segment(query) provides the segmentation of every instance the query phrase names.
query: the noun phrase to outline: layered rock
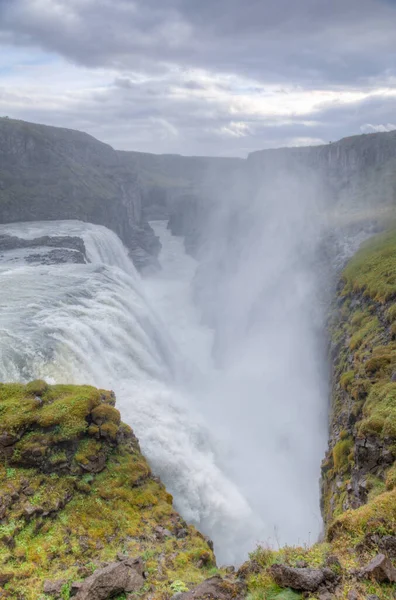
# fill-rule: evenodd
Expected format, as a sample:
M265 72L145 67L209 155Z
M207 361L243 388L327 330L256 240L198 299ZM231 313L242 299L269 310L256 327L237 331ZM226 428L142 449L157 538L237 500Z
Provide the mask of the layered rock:
M7 258L8 254L14 250L25 249L32 249L32 253L24 255L27 263L52 264L70 263L79 264L83 264L87 262L85 244L81 238L73 236L46 236L30 239L25 239L14 236L6 235L0 235L0 261Z

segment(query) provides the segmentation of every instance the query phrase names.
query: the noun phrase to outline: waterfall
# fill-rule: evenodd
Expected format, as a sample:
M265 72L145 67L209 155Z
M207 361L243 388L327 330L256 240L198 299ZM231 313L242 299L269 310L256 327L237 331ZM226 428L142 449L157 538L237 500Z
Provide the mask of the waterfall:
M78 236L85 242L88 264L28 265L24 259L30 250L8 251L0 259L0 285L3 292L0 297L0 381L26 381L41 377L52 383L84 383L115 391L123 419L131 425L140 439L143 451L174 497L176 507L184 517L214 539L219 561L236 562L243 560L265 528L259 515L253 511L243 493L227 474L222 464L222 449L209 429L201 408L201 399L214 372L211 357L212 335L209 329L201 325L199 313L193 303L191 283L196 269L196 262L184 254L181 241L171 237L163 223L157 224L157 231L164 237L163 272L143 281L129 259L126 249L116 235L104 227L72 221L0 225L0 233L30 239L45 236Z

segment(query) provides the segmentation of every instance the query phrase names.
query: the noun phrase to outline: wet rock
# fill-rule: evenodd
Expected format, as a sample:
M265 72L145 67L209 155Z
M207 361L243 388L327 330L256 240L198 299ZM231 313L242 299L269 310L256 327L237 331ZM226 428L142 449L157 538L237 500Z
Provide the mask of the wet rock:
M60 248L45 252L30 254L25 257L26 262L30 264L50 265L57 264L85 264L86 262L84 254L75 250L65 249Z
M295 568L282 564L273 564L269 570L274 580L280 587L287 588L291 588L295 590L312 592L316 591L322 586L336 583L337 577L331 569L327 568L322 569L304 568Z
M187 592L181 593L177 596L182 600L242 600L244 597L245 586L239 582L233 582L223 579L219 576L215 576L205 581L201 584Z
M380 583L396 583L396 570L393 566L389 558L388 558L383 554L378 554L361 572L361 576L365 578L373 579Z
M128 559L124 561L112 563L105 567L97 570L89 577L85 580L75 596L76 600L106 600L118 594L134 592L138 592L144 584L143 571L143 564L141 560L137 559Z

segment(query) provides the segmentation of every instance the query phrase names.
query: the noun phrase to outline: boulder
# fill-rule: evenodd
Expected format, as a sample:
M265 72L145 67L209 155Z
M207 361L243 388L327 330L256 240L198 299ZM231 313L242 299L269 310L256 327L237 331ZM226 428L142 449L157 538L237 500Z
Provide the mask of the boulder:
M223 579L219 576L214 576L186 593L178 593L177 598L181 600L241 600L245 597L244 594L245 586L239 582L233 582Z
M115 562L103 568L97 570L89 577L85 580L75 596L75 600L106 600L118 594L134 592L138 592L144 584L143 569L143 562L139 559L127 559L127 560Z
M316 592L320 587L336 583L337 578L336 574L329 568L318 569L310 568L295 568L282 564L273 564L269 570L271 575L275 581L280 587L287 588L291 588L298 591Z
M373 579L380 583L396 583L396 570L393 566L389 558L388 558L383 554L378 554L360 573L362 577L366 578Z
M391 559L396 559L396 536L389 535L385 535L387 536L384 536L380 539L379 546L383 552L387 554Z
M65 580L58 580L54 581L45 581L44 583L44 587L43 589L44 593L53 596L60 596L62 589L63 585L65 584Z

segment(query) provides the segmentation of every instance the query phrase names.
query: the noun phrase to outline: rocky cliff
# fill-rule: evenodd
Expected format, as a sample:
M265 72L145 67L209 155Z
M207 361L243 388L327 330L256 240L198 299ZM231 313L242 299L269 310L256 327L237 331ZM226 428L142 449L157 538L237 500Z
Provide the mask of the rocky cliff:
M334 518L349 509L358 508L387 490L393 490L396 486L396 330L394 322L396 318L396 231L392 229L366 243L348 264L342 275L330 321L332 378L333 385L329 451L323 464L323 510L326 523L330 524Z
M143 257L157 256L160 245L142 214L141 193L137 171L122 164L117 153L110 147L81 132L1 118L0 123L0 223L6 223L18 221L76 219L106 226L116 232L130 250L139 267L144 262Z

